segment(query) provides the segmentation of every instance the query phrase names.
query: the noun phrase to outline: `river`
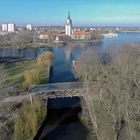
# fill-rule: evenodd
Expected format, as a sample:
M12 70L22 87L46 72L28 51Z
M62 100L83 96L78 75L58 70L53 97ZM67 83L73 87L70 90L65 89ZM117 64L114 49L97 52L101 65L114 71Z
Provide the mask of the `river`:
M115 46L121 47L123 44L128 43L136 42L140 42L140 33L133 32L131 33L118 33L118 36L116 37L109 38L105 38L100 42L95 44L87 43L83 43L74 45L70 45L58 47L48 48L43 47L41 48L34 48L16 49L12 49L14 48L8 49L0 49L0 58L5 57L13 57L29 59L35 59L41 54L45 51L50 50L52 50L54 53L54 57L53 64L51 68L49 83L71 82L77 81L72 71L72 62L83 52L87 49L90 48L95 48L101 52L104 53L107 47L111 45L117 47Z
M104 38L101 43L93 44L83 44L79 45L79 44L72 46L63 46L58 48L58 47L53 48L54 54L53 66L52 66L51 70L50 83L66 82L70 82L77 81L72 71L72 63L83 51L83 54L85 50L89 48L94 48L98 50L104 54L106 50L109 46L120 47L127 43L140 42L140 33L119 33L117 37L108 38ZM70 112L71 108L65 108L61 109L54 109L48 110L48 115L45 120L42 126L43 127L38 134L35 140L84 140L90 137L90 139L96 140L96 136L94 137L90 134L90 130L88 130L78 116L80 116L80 112L78 111L75 112L75 109L71 111ZM64 118L64 121L60 121L60 123L57 121L62 119L60 118ZM72 113L76 112L75 113L75 114Z
M53 66L52 64L50 75L49 83L68 82L78 81L77 80L72 71L72 66L73 60L75 60L83 51L83 54L85 50L89 48L95 48L103 53L104 53L108 46L120 47L124 44L127 43L140 42L140 33L120 33L119 32L118 37L109 38L105 38L100 42L96 44L84 44L70 45L58 47L51 48L51 49L54 53ZM66 107L68 108L52 109L48 109L48 113L43 123L41 128L36 137L35 140L70 140L84 140L87 138L89 131L81 121L80 118L79 119L82 110L80 107L76 108L70 108ZM20 49L16 50L10 49L0 50L0 57L23 57L27 59L34 59L43 52L48 50L48 48L37 48L35 49L31 48L33 49L18 50ZM60 103L59 99L58 102Z
M54 58L53 65L51 69L51 74L50 81L48 82L53 83L66 82L70 82L77 81L77 80L72 72L72 61L74 60L83 52L88 48L95 48L104 53L107 48L107 47L111 46L120 47L124 44L127 43L140 42L140 33L133 32L135 33L118 33L118 37L106 38L103 39L100 43L94 44L80 44L73 46L63 46L58 48L58 47L53 48L54 54Z

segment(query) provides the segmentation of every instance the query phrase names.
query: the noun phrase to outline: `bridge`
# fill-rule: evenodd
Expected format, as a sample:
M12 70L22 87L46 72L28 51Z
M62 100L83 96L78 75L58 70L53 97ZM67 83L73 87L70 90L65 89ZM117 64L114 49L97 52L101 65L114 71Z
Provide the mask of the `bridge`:
M79 91L83 89L84 85L83 82L67 82L63 83L59 83L47 84L38 85L34 85L29 88L28 93L32 95L32 96L37 95L42 95L46 96L50 98L66 97L77 96L79 96Z
M81 82L67 82L63 83L57 83L49 84L35 85L31 86L28 90L27 94L23 95L9 97L0 101L0 104L7 103L13 103L20 102L28 100L32 100L32 98L39 99L45 99L47 100L49 98L57 98L64 97L62 98L67 97L82 96L82 94L84 94L86 87L85 88L85 83ZM94 84L94 82L90 82L90 83L87 84L89 85Z
M80 102L80 94L83 90L83 83L81 82L67 82L63 83L48 84L40 85L35 85L30 87L28 91L28 94L29 92L31 102L32 102L32 98L42 99L45 100L48 109L53 108L71 108L77 106Z
M68 121L75 116L77 116L78 119L78 113L82 112L81 111L81 95L82 91L84 94L85 87L83 82L69 82L65 83L59 83L43 85L35 85L30 87L28 91L28 93L32 95L36 94L36 95L38 99L40 95L43 100L44 97L45 101L45 104L47 104L47 115L46 117L40 126L34 138L34 140L49 139L54 139L51 137L49 138L49 134L55 132L53 131L58 131L59 127L61 127L61 131L58 133L64 132L66 128L67 129L69 128L69 124L66 123ZM58 117L60 122L59 123L57 122L54 114L57 114L57 118ZM49 122L53 122L56 126L50 125ZM76 124L80 122L77 122L75 125L73 119L73 124L71 125L74 125L79 126ZM64 121L65 123L65 126L62 130L63 124ZM73 133L71 131L71 129L69 133Z

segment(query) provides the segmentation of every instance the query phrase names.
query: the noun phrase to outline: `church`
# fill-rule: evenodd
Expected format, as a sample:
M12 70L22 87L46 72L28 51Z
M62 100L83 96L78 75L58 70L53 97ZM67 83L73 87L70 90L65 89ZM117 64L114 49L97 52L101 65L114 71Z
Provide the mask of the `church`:
M65 28L65 35L71 36L73 32L72 25L72 20L70 16L70 12L68 12L68 17L66 21Z
M83 31L79 30L73 31L72 18L71 20L70 12L68 12L68 16L65 24L65 35L68 36L73 40L91 40L91 32L87 31Z

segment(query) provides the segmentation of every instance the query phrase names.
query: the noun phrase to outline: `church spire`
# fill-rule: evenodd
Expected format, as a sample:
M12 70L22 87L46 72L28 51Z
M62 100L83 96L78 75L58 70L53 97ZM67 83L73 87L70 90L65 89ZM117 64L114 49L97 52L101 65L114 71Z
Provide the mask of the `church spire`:
M65 26L65 34L69 36L71 36L72 32L72 20L70 16L70 12L68 12L68 15Z
M70 11L68 11L68 19L72 18L70 16Z

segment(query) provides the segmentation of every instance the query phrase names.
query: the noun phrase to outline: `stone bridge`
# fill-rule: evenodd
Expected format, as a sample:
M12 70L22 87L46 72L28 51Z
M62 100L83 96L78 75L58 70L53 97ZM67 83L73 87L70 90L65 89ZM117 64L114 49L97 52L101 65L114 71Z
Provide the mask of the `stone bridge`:
M39 99L43 99L47 100L49 97L49 99L52 98L57 98L80 97L85 93L86 88L85 83L81 82L66 82L64 83L58 83L48 84L34 85L29 88L27 94L23 95L21 95L13 97L9 97L5 99L0 101L0 104L7 103L12 103L21 102L26 100ZM89 85L94 84L92 83L94 82L90 82L90 83L87 84Z
M30 100L32 101L32 98L41 99L45 100L47 105L47 108L69 108L77 106L81 105L80 104L81 99L83 95L84 94L85 94L86 87L92 84L94 83L92 82L88 83L88 85L86 83L82 82L67 82L63 83L59 83L39 85L34 85L29 88L28 92L30 96Z
M46 84L38 85L34 85L29 88L28 93L32 95L33 96L43 96L49 98L67 97L78 96L80 96L79 93L81 91L84 89L84 85L83 82L64 82L66 83L62 83Z

